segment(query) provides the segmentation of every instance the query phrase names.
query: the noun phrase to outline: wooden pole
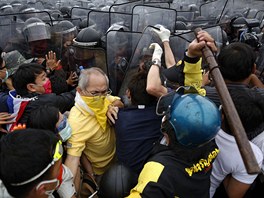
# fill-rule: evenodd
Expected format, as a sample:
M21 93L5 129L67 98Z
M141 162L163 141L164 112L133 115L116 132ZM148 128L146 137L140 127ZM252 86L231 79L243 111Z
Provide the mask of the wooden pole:
M233 102L226 85L224 80L218 67L218 65L212 52L208 46L205 46L202 50L203 55L207 62L209 66L210 71L215 84L216 89L220 98L221 103L225 113L227 120L232 131L238 146L241 155L244 163L247 170L248 174L256 174L260 172L260 167L259 167L254 154L251 147L245 131L240 119ZM197 28L193 31L197 37L198 32L202 30L201 28Z

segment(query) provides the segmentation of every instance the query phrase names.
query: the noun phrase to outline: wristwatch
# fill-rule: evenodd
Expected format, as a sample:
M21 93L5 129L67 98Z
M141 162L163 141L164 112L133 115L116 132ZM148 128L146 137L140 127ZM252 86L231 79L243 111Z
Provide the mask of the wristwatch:
M161 67L161 61L158 59L154 59L152 62L153 65L158 65L156 66Z

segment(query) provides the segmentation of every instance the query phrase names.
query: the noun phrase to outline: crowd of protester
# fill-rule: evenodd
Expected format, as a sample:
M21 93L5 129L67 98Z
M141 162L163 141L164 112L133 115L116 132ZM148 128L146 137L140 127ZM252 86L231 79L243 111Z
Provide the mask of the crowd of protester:
M189 197L215 198L220 197L240 198L263 197L264 167L264 87L262 74L264 70L262 40L262 25L261 13L250 7L245 11L242 6L250 6L245 0L240 4L236 1L179 1L97 1L86 2L54 1L48 2L24 1L5 2L0 5L0 29L7 32L0 39L0 197L35 198L39 197L72 198L97 197L101 198L148 197L156 198ZM231 97L246 134L260 172L249 173L237 144L233 126L222 102L220 94L212 74L213 69L219 70ZM217 63L213 68L209 68L203 53L207 46ZM109 21L115 14L120 16L119 21L110 25ZM202 28L195 36L194 31L198 26ZM211 13L210 6L216 6L215 13Z

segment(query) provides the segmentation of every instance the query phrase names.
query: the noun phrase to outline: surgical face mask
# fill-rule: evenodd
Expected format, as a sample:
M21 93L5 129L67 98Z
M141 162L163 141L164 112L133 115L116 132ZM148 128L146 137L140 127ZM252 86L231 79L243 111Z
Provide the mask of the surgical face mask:
M51 83L49 79L48 79L44 85L43 83L43 87L45 90L45 94L53 93L52 92Z
M58 132L59 130L59 134L63 142L67 141L70 137L72 133L72 129L69 124L67 120L66 116L64 116L62 121L60 122L58 127L57 128Z
M5 75L5 77L6 78L2 79L2 83L6 82L7 78L8 80L9 74L7 70L6 69Z

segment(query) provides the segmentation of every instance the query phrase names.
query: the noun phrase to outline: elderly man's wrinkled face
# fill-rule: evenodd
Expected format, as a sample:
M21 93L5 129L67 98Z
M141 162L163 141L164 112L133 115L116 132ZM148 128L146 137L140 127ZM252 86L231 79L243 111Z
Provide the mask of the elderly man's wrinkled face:
M84 95L94 97L94 96L98 96L107 95L109 92L107 81L104 75L100 74L98 74L92 73L89 78L89 86L85 89L87 90L83 90Z

